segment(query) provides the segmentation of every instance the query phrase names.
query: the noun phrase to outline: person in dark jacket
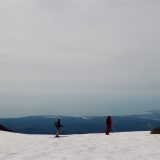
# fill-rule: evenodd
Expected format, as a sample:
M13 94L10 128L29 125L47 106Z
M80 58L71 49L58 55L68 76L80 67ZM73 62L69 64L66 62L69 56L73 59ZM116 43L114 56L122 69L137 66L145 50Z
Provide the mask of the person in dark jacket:
M106 131L106 135L109 135L110 132L112 127L112 117L110 116L108 116L106 120L106 126L107 124Z
M56 136L54 137L59 137L61 127L63 127L61 124L60 119L57 119L56 123L55 121L56 132Z

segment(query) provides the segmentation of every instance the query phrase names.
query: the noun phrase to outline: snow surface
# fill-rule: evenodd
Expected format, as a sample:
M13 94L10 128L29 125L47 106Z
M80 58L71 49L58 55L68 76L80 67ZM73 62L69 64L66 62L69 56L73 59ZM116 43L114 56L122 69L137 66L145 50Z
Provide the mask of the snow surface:
M55 138L54 135L31 135L12 133L0 131L0 160L160 160L160 135L152 135L148 132L131 132L111 133L111 135L107 136L104 134L94 134L72 135L64 135L59 138Z

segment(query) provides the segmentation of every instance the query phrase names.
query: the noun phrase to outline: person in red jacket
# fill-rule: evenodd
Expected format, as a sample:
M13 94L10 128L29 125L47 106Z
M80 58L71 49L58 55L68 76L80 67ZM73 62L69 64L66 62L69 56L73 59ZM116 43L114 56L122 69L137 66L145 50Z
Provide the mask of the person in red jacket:
M107 126L106 131L106 135L109 135L110 132L112 127L112 117L110 116L108 116L106 120L106 124Z

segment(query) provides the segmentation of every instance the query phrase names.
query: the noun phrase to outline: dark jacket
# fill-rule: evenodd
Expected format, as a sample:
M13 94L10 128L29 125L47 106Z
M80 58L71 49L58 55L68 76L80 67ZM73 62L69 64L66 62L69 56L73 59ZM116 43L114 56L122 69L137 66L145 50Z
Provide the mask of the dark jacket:
M61 121L57 121L56 123L55 121L55 127L59 129L59 128L63 127L60 122Z

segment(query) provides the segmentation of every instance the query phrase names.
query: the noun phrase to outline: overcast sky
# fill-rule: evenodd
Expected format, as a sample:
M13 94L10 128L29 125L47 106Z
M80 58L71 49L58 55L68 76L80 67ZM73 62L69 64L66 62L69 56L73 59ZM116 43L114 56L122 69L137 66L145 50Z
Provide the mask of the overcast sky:
M136 114L155 109L160 109L160 8L160 0L13 0L0 1L0 117L18 117L28 115L50 114L79 116L80 115L110 115Z

